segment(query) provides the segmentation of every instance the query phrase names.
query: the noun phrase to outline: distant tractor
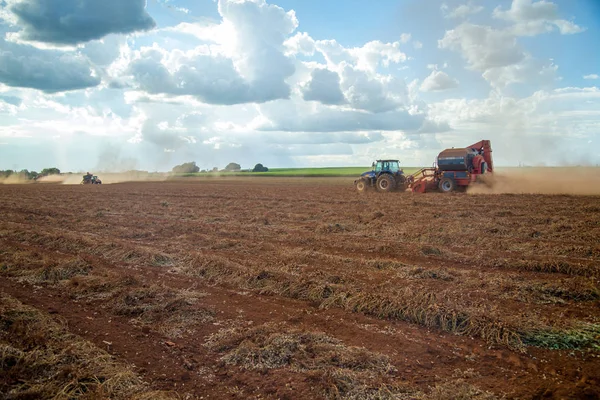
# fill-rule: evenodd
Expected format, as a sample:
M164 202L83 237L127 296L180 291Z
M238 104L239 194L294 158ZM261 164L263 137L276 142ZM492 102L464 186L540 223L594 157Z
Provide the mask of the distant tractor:
M385 192L390 192L396 190L400 190L404 191L406 188L407 179L399 165L399 160L377 160L372 166L373 170L362 173L360 178L354 181L355 186L358 191L363 192L375 187L378 191Z
M83 176L83 181L82 179L81 184L102 184L102 181L97 177L99 176L92 175L88 173L87 174Z

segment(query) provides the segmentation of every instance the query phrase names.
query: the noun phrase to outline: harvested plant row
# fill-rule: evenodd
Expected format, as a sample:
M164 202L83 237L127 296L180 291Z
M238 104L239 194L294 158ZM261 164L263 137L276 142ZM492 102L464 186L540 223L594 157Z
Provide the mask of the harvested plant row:
M0 368L3 377L0 381L0 392L4 394L6 399L40 398L67 399L85 399L100 398L123 399L176 399L172 393L154 391L136 374L128 367L115 361L112 356L79 337L68 332L63 323L36 309L24 305L12 297L4 296L0 300Z

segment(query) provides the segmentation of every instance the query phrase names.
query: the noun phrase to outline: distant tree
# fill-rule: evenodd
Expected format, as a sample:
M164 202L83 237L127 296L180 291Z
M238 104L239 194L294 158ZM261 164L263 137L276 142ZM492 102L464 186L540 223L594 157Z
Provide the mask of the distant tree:
M0 177L6 178L15 173L15 171L11 170L0 170Z
M179 165L175 166L172 170L173 173L195 173L200 171L200 169L196 164L195 162L189 162Z
M22 169L18 174L24 179L30 180L35 179L38 177L38 173L34 171L31 171L31 172L26 169Z
M262 163L257 163L252 171L253 172L268 172L269 169L261 164Z
M218 167L212 167L214 168L210 171L213 172L218 172Z
M231 162L233 163L229 163L225 168L225 171L239 171L241 170L241 166L239 164L235 163Z
M40 176L57 175L61 173L61 172L58 168L54 168L54 167L52 168L44 168L39 174Z

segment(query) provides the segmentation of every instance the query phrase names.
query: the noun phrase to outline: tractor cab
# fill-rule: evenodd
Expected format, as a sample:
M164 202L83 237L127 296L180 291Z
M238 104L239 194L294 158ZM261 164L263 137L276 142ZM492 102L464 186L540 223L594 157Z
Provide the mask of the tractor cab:
M395 175L399 173L404 173L400 168L398 160L377 160L377 162L372 165L374 172L377 174L384 172L390 173Z

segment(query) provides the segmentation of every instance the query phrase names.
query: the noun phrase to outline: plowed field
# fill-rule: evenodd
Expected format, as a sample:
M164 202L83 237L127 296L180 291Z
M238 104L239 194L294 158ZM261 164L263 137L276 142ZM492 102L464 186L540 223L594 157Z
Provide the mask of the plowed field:
M356 193L348 179L229 178L89 186L52 184L0 185L0 392L7 398L235 398L470 399L519 398L592 399L600 397L600 197L559 195Z

